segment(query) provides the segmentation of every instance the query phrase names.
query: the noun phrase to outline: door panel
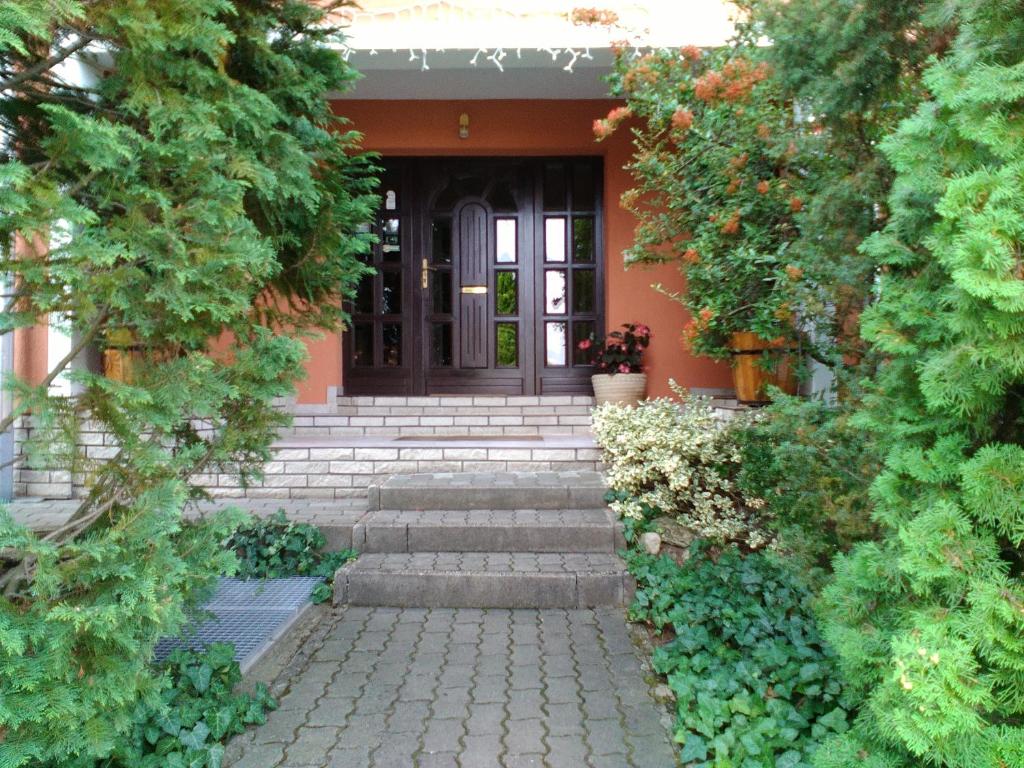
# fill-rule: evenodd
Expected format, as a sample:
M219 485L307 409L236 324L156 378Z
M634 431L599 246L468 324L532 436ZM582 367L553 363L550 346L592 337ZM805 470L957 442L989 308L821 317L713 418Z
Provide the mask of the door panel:
M386 160L377 230L382 237L371 261L378 272L367 280L350 306L354 321L344 340L344 388L348 394L496 394L589 393L592 367L577 347L580 341L603 330L604 291L600 161L594 158L404 158Z
M466 203L459 212L454 249L460 282L458 297L459 305L460 367L464 369L483 369L488 367L489 350L488 337L488 240L487 233L488 211L481 203Z

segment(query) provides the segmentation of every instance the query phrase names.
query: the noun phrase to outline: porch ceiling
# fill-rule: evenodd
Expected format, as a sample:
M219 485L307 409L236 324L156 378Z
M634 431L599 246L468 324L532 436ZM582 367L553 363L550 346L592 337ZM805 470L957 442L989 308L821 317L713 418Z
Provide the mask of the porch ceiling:
M574 99L600 99L608 96L608 86L604 79L611 70L613 57L609 48L590 49L588 59L582 50L575 55L564 51L552 52L530 49L507 49L497 63L488 57L499 57L495 52L460 49L441 51L352 51L348 59L363 75L352 91L331 97L378 100ZM422 68L425 55L427 68ZM572 62L571 72L565 68Z

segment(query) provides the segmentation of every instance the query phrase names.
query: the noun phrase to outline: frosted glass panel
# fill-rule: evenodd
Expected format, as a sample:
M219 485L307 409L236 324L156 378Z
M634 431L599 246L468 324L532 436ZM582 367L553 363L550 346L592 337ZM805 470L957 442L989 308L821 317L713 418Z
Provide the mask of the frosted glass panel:
M561 217L545 218L545 260L549 262L566 262L566 219Z
M551 366L565 366L567 362L567 322L550 322L545 324L546 334L546 365Z
M500 264L513 263L517 262L517 221L513 219L497 219L495 223L496 227L496 261Z
M567 279L565 270L545 270L545 314L565 314L567 310Z

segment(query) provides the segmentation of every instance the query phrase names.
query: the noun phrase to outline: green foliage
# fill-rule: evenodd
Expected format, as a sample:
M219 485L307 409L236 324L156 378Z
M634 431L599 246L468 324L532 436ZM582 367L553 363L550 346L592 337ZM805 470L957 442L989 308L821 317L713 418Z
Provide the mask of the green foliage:
M0 318L0 334L53 319L72 336L72 355L41 381L15 381L15 413L0 420L0 432L26 414L40 427L27 447L29 465L74 471L86 480L88 494L68 524L42 540L5 519L0 525L0 669L1 767L106 758L132 723L137 700L159 686L146 666L157 638L178 631L185 607L216 574L232 570L233 554L220 549L237 519L182 530L179 510L202 492L190 484L192 476L221 470L252 478L268 457L270 443L287 418L272 401L292 394L305 356L304 336L342 322L341 299L367 270L357 259L370 248L370 235L359 233L376 208L370 163L343 119L334 116L323 93L344 90L356 75L332 47L338 36L319 6L297 0L161 0L141 3L13 0L0 8L0 129L8 139L0 148L0 272L13 276L16 289ZM117 455L94 461L73 440L86 423L112 437ZM132 376L119 382L102 376L94 360L126 346L132 347ZM71 379L72 395L61 394L47 386L59 374ZM69 72L89 73L87 81L67 82ZM64 68L57 59L66 53L77 66Z
M0 542L34 556L36 573L30 600L0 602L0 651L3 667L0 720L6 731L0 755L0 767L17 766L29 762L60 762L75 754L108 755L133 720L138 696L153 696L160 686L147 665L158 639L184 625L184 606L198 604L212 586L219 571L231 573L236 559L221 544L239 520L221 515L200 526L181 526L179 511L181 499L152 493L140 497L133 516L122 516L117 525L102 535L87 536L63 546L40 540L12 522L5 512L0 521Z
M811 322L833 345L816 344L816 352L841 375L844 367L855 367L867 351L858 333L858 314L871 302L875 261L858 248L865 237L884 226L888 217L887 196L893 180L892 168L877 146L926 96L920 75L929 55L948 44L944 0L745 0L739 4L749 13L750 33L772 41L760 53L772 69L772 77L784 99L793 103L803 119L791 125L791 137L799 149L801 210L794 219L800 235L793 242L788 258L803 272L799 286L803 310L814 317Z
M110 757L99 760L88 758L61 763L62 768L220 768L225 751L224 744L234 735L243 733L248 725L260 725L266 722L266 711L277 707L264 684L258 682L251 692L236 691L242 679L232 645L217 643L200 653L176 649L156 671L156 690L151 696L137 704L130 730L119 739Z
M632 553L627 562L639 585L630 613L632 619L652 624L657 630L672 629L676 637L654 651L654 669L666 677L677 698L676 740L682 745L681 760L687 766L766 768L809 766L811 757L827 736L847 730L848 719L833 653L819 635L810 607L811 593L770 555L759 553L744 556L730 547L716 557L705 542L691 546L689 559L681 565L669 558Z
M775 396L771 405L761 410L759 420L741 427L735 438L740 447L742 459L736 482L746 496L765 499L766 515L777 532L779 545L790 557L797 557L807 568L828 569L832 557L855 543L875 536L876 528L871 519L870 485L881 465L881 456L876 440L851 423L853 410L847 403L830 404L820 399L790 397L780 394Z
M228 540L226 547L238 556L238 575L243 578L278 578L292 576L320 577L326 581L313 592L313 603L321 603L331 598L333 592L332 583L335 572L341 565L355 557L357 553L350 549L340 551L324 552L326 541L319 528L313 525L289 521L282 509L270 516L255 520L235 531Z
M883 540L859 546L836 562L836 578L823 595L823 628L835 648L861 711L853 728L820 756L820 768L852 766L994 768L1024 764L1024 604L1022 506L1024 359L1024 283L1021 270L1024 230L1024 3L1001 0L964 0L955 4L961 29L950 52L930 66L923 77L932 97L883 146L897 173L890 201L893 216L885 230L868 241L865 250L882 264L881 300L864 315L866 337L886 358L858 420L884 442L887 460L872 489Z

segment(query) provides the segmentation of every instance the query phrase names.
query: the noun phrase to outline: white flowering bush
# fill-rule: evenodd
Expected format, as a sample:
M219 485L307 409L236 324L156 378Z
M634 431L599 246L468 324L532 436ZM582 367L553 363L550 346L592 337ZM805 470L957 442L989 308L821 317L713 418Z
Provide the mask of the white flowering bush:
M686 397L680 402L665 398L646 401L635 407L606 404L595 409L593 427L596 438L604 453L607 480L618 499L611 502L612 509L624 517L641 519L646 506L673 516L700 536L721 543L734 542L753 549L767 545L771 538L762 519L763 499L746 497L738 488L735 479L740 468L741 452L735 437L740 427L756 417L740 416L728 421L717 418L706 399Z

